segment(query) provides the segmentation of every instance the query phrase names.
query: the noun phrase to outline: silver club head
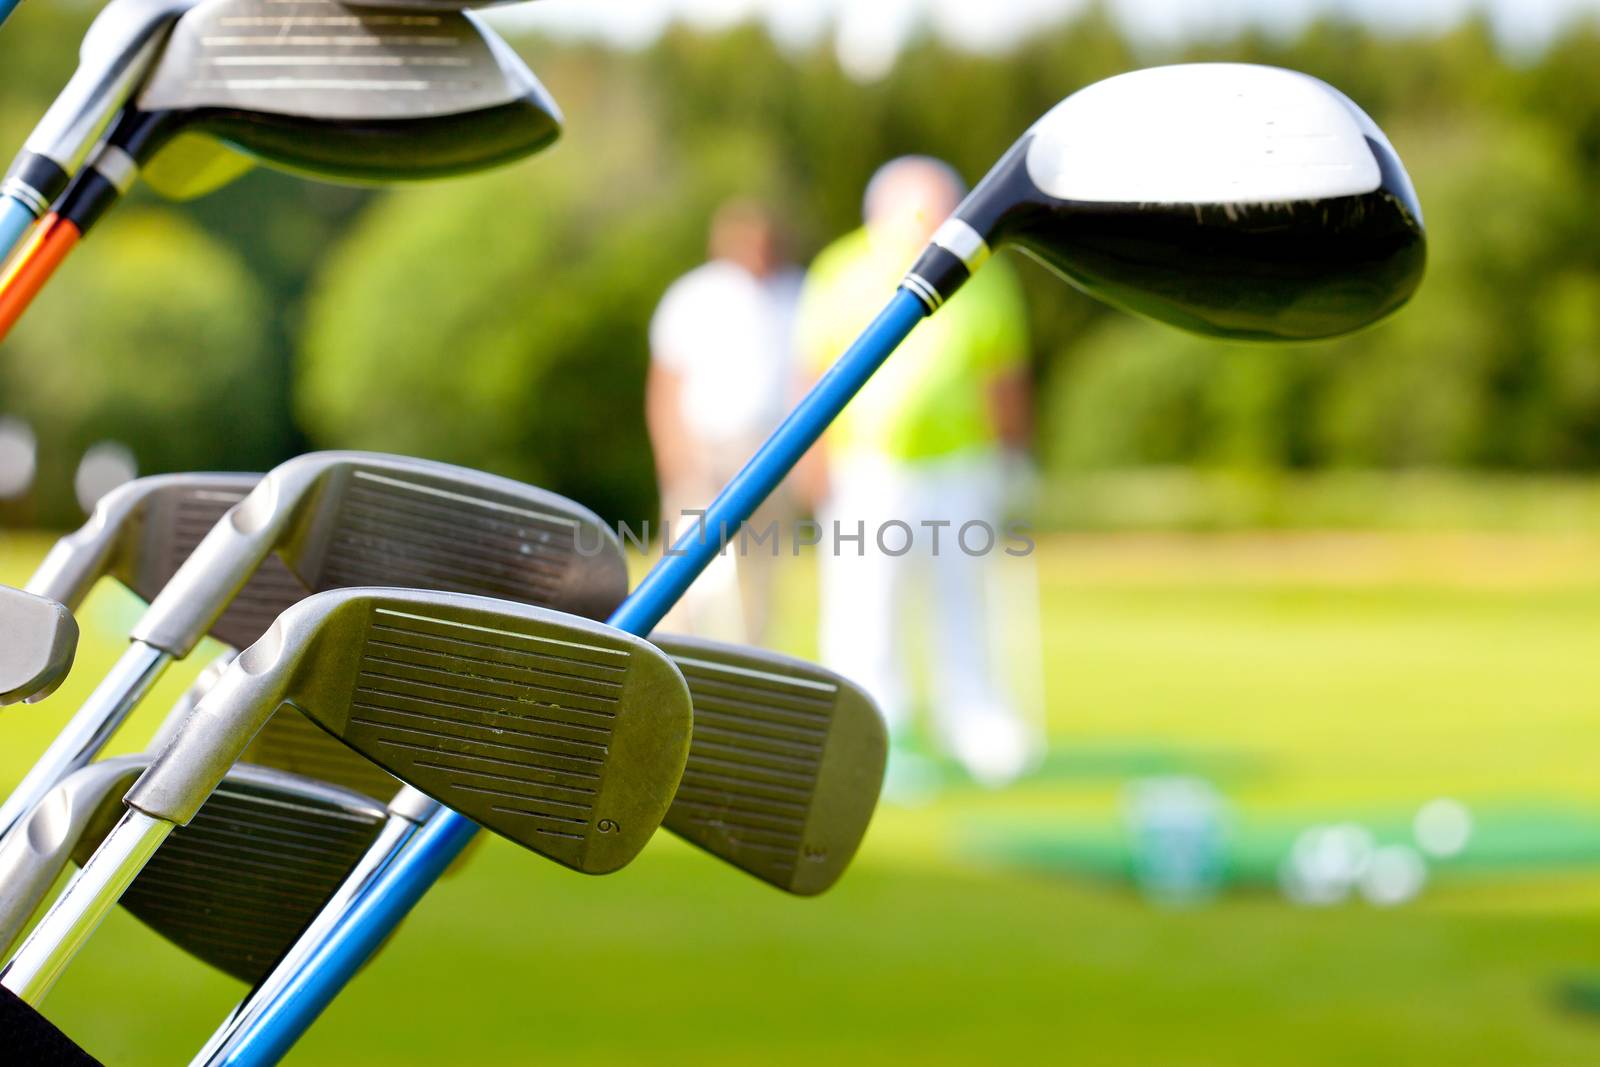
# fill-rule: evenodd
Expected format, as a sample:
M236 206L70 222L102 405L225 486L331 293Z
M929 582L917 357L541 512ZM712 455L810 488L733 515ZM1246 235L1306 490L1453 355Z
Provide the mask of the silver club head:
M68 674L75 656L79 631L71 612L58 601L0 585L0 705L43 698L55 690Z
M170 116L169 128L193 125L275 165L326 178L366 181L421 179L473 171L517 159L546 147L559 136L562 115L551 97L513 50L493 31L462 10L351 7L323 0L203 0L178 19L158 64L134 102L138 112Z
M260 482L261 475L240 473L186 473L146 477L127 483L102 497L86 525L56 543L29 583L29 589L78 608L97 580L109 574L146 602L153 601L209 531ZM236 648L253 643L283 611L308 593L282 562L274 557L265 560L210 628L211 635Z
M1273 67L1220 63L1160 67L1124 74L1090 85L1064 100L1028 131L957 210L906 283L932 305L952 294L993 248L1012 243L1086 292L1111 304L1194 332L1226 338L1287 341L1336 336L1378 321L1404 304L1420 284L1427 254L1422 215L1411 181L1388 139L1362 110L1336 89L1304 74Z
M232 769L192 822L171 836L121 897L123 906L157 933L196 957L251 985L261 980L327 902L376 837L387 815L382 805L358 794L272 769L241 764ZM89 765L63 781L0 846L0 944L10 944L70 859L81 864L91 855L124 811L122 796L150 764L149 756L130 756Z
M626 562L616 537L594 513L561 496L503 478L445 464L369 453L311 453L277 467L212 529L154 601L132 636L175 655L186 655L236 593L274 552L307 593L363 585L401 586L493 596L521 603L547 605L588 617L606 617L627 594Z
M667 656L650 643L611 627L572 615L480 597L413 590L351 589L316 595L286 612L263 639L240 655L144 778L128 793L128 805L148 816L180 825L188 821L264 721L286 703L404 782L499 834L572 869L595 874L617 870L637 855L666 814L687 759L692 720L691 701L682 676Z
M876 704L860 687L821 667L767 651L657 633L651 640L674 660L688 684L694 707L694 730L687 767L664 825L680 836L745 871L793 894L816 895L831 887L845 871L864 836L880 795L887 754L887 730Z

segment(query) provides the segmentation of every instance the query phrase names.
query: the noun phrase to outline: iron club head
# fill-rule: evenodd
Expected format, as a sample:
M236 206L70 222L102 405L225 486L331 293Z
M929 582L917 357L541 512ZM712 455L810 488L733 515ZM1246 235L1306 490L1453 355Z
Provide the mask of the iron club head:
M64 680L70 670L77 647L78 627L70 611L59 602L6 586L0 586L0 705L47 696Z
M613 872L635 857L667 813L687 757L693 711L684 678L666 655L644 640L578 616L478 597L412 590L348 589L313 596L287 611L261 640L243 653L191 715L187 725L126 797L131 808L158 820L186 823L265 719L286 704L406 783L485 826L571 869L592 873Z
M887 754L887 730L875 703L860 687L821 667L767 651L657 633L650 640L672 657L688 684L693 703L694 727L687 767L664 825L675 833L738 868L791 893L814 896L831 887L844 872L862 840L880 795Z
M110 575L146 602L153 601L209 531L261 481L260 474L188 473L152 476L131 481L103 496L85 526L57 541L30 581L28 589L77 609L99 578ZM308 593L281 560L268 556L209 628L212 635L235 648L253 643L285 609Z
M248 984L261 980L336 891L350 869L375 840L387 814L381 804L358 794L277 770L241 764L233 768L192 822L169 838L123 895L121 903L130 913L177 946ZM128 756L89 765L65 779L31 813L19 832L0 841L0 948L11 945L70 859L84 863L123 813L122 795L149 766L150 756Z
M451 465L369 453L328 452L305 455L277 467L217 523L163 588L133 633L136 639L177 654L186 654L263 562L276 554L305 593L362 585L392 585L477 594L554 607L591 618L606 616L626 594L628 578L619 542L596 515L566 498L514 481Z
M996 246L1015 245L1090 294L1116 306L1199 333L1238 339L1307 340L1344 334L1381 319L1405 303L1420 283L1426 258L1423 218L1410 179L1389 141L1367 115L1343 94L1313 77L1277 68L1239 64L1192 64L1136 71L1099 82L1068 97L1028 131L954 213L906 283L933 306L952 295Z

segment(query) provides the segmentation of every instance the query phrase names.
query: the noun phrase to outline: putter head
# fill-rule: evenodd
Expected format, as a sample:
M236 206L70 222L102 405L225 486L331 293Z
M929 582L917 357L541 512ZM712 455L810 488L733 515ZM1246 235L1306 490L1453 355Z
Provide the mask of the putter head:
M473 594L547 606L592 618L605 618L624 599L628 586L626 560L617 538L594 513L563 497L507 479L441 463L358 452L326 452L306 455L279 466L217 524L164 589L135 629L133 637L177 654L186 654L209 625L207 619L252 577L258 562L277 554L304 593L367 585L402 586Z
M693 737L687 767L664 825L693 844L778 888L800 895L816 895L831 887L845 871L863 838L879 798L887 759L887 729L877 705L863 690L834 673L806 662L766 651L677 636L653 635L651 641L671 657L687 681L694 707Z
M140 111L172 115L176 124L191 124L275 165L326 179L381 182L431 178L474 171L521 158L550 145L560 133L561 113L538 79L495 32L460 10L421 11L398 8L354 8L323 0L203 0L178 19L158 64L135 101Z
M368 798L284 772L241 764L234 768L190 824L174 832L121 898L122 906L156 932L189 953L250 985L262 980L331 897L376 838L387 816L383 807ZM150 764L149 756L130 756L93 764L68 777L33 811L22 831L0 843L0 943L13 940L70 859L82 865L125 812L122 796Z
M1113 305L1201 334L1237 339L1292 341L1336 336L1380 320L1404 304L1420 284L1427 255L1423 219L1412 183L1389 141L1368 116L1343 94L1315 78L1280 68L1221 63L1161 67L1115 76L1074 93L1040 120L966 200L936 242L953 255L944 272L974 267L990 245L1013 243L1081 289Z
M109 574L146 602L153 601L212 528L260 482L260 474L186 473L145 477L125 484L103 496L85 526L57 542L30 582L29 589L77 608L98 579ZM237 648L251 645L283 611L308 593L279 558L266 560L209 629L213 637Z
M43 699L57 688L70 671L75 655L79 631L71 612L58 601L0 585L0 705Z
M191 715L187 726L128 795L130 807L175 823L185 822L263 721L286 704L398 778L475 821L569 868L588 873L609 873L632 861L665 816L687 759L692 719L690 697L682 676L665 653L637 637L577 616L480 597L399 589L347 589L313 596L286 612L262 640L244 652Z

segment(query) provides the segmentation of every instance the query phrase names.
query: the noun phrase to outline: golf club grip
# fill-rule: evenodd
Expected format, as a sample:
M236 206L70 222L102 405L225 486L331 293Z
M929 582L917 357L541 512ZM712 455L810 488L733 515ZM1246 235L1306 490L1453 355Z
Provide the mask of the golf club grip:
M0 279L0 341L5 338L80 239L82 234L75 225L52 214L46 218Z

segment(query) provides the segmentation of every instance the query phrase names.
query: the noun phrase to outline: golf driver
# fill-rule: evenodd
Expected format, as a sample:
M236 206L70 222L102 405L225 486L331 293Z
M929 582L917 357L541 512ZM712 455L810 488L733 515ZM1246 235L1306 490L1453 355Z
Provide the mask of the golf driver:
M603 617L626 594L627 574L620 546L598 517L565 498L509 480L443 464L374 454L331 452L306 455L279 466L213 527L157 595L134 629L130 647L0 809L0 831L8 828L66 775L94 757L173 660L187 656L261 567L275 554L305 592L383 583L488 595L526 603L557 606L587 617Z
M57 601L7 586L0 586L0 705L43 698L55 690L70 671L77 647L78 627L69 609Z
M28 1003L37 1003L174 827L188 824L264 722L288 703L345 743L445 806L553 861L592 875L615 871L635 857L664 818L687 759L693 711L687 686L670 659L647 641L577 616L475 596L399 589L345 589L316 595L288 610L262 639L242 653L126 797L129 810L0 973L0 983Z
M621 631L648 634L895 349L1001 246L1021 246L1084 291L1181 328L1211 336L1307 339L1350 332L1377 321L1402 305L1420 284L1426 254L1421 212L1401 162L1377 126L1342 93L1308 76L1276 68L1231 64L1146 69L1095 84L1068 98L1024 135L946 223L885 307L609 620ZM302 962L276 998L202 1061L235 1065L276 1063L475 835L471 821L444 811L413 837L349 907L347 915Z
M430 179L477 171L522 158L551 144L560 133L560 110L522 60L492 31L466 12L353 8L322 0L202 0L179 16L136 100L122 110L88 167L82 170L0 279L0 337L4 336L71 249L129 187L143 165L181 131L202 131L280 167L325 180L371 182Z
M80 45L79 64L68 83L37 124L0 184L0 263L4 262L28 229L66 189L111 121L152 67L173 24L196 0L110 0L93 22Z
M122 899L123 906L152 929L192 955L251 985L260 980L320 909L377 835L386 814L382 805L362 795L288 773L242 763L234 767L189 825L177 831L133 882ZM25 831L0 842L0 949L9 948L70 860L85 862L126 810L121 798L152 762L150 755L113 758L78 770L50 792L24 823Z

